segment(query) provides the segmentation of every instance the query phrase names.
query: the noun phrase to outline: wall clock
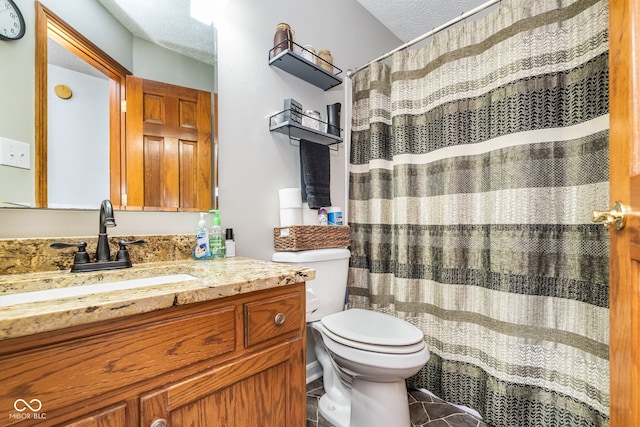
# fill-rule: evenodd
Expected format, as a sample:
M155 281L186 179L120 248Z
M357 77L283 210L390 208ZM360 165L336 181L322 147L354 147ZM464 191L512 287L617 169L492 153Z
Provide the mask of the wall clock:
M25 33L25 22L21 12L14 2L13 0L0 0L0 40L17 40L23 37Z

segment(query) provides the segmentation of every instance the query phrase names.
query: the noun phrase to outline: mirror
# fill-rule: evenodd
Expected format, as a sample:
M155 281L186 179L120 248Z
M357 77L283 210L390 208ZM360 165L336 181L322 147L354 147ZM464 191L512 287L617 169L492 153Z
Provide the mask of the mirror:
M49 35L47 50L48 63L47 132L47 181L36 180L37 188L46 188L47 201L37 198L39 206L61 209L70 208L77 209L81 208L94 209L101 204L101 200L114 198L110 192L111 177L110 160L110 135L109 116L110 94L109 87L111 82L109 77L74 54Z
M96 200L110 198L115 206L126 206L126 191L122 192L121 171L124 167L124 113L120 112L121 100L125 99L125 80L127 75L136 74L136 70L130 71L41 4L37 3L35 32L36 36L36 105L35 192L36 207L87 209L97 209ZM211 140L211 172L212 205L217 208L217 136L216 132L217 108L215 89L215 55L201 50L193 40L193 35L185 35L184 45L189 45L187 51L181 50L178 39L156 41L137 37L143 30L132 29L129 22L129 30L137 51L148 64L166 65L166 57L153 58L153 54L187 56L188 61L195 61L199 81L181 81L182 85L190 87L209 87L211 94L211 118L213 122ZM87 118L81 118L75 114L59 115L57 105L74 96L74 88L83 87L80 80L86 76L98 82L99 92L91 92L91 99L103 99L106 104L95 102L98 112L87 113ZM81 124L95 134L76 139L75 146L64 145L70 137L56 140L55 133L76 128ZM154 1L155 14L180 12L190 2L183 0L178 8L176 2ZM72 196L60 202L57 197L49 203L51 196L68 187L70 182L85 185L83 190L74 189ZM112 8L125 7L128 2L123 0L94 0ZM54 92L53 84L46 83L63 72L65 83ZM209 26L210 36L210 51L215 51L215 30ZM113 15L129 16L126 11L117 11ZM162 81L163 75L150 77ZM171 43L171 49L159 45ZM148 72L153 68L149 66L141 73ZM138 10L132 16L145 14ZM152 14L148 19L158 21ZM53 166L54 161L64 166ZM39 102L48 97L48 103ZM6 200L0 192L0 201Z

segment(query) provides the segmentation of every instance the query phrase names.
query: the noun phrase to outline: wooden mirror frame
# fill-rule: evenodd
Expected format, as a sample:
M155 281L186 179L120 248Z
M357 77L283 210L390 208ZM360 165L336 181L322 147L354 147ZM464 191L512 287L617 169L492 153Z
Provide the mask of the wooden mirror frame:
M125 113L121 106L125 96L125 76L133 74L125 68L85 37L40 3L36 1L35 98L35 190L36 207L46 208L48 204L48 131L47 119L48 115L48 62L47 49L49 37L109 77L109 129L110 151L110 199L115 208L123 205L122 195L126 193L126 185L122 175L125 170L124 144L125 140Z

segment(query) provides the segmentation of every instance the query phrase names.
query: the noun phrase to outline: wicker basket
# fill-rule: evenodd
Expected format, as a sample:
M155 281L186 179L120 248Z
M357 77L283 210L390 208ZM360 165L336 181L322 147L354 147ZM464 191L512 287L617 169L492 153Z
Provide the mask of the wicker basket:
M274 247L276 251L296 251L331 248L345 248L349 246L350 242L350 230L349 226L331 226L309 225L293 225L295 226L281 227L274 228Z

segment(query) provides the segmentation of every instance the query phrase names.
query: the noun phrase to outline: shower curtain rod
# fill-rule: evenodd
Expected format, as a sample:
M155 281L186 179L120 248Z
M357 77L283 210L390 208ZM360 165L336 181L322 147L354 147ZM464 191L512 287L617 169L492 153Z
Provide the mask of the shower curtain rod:
M490 0L469 11L464 13L448 22L394 49L379 57L353 70L347 70L347 76L350 77L355 73L366 68L372 64L387 58L393 54L417 43L457 23L502 1L503 0Z

